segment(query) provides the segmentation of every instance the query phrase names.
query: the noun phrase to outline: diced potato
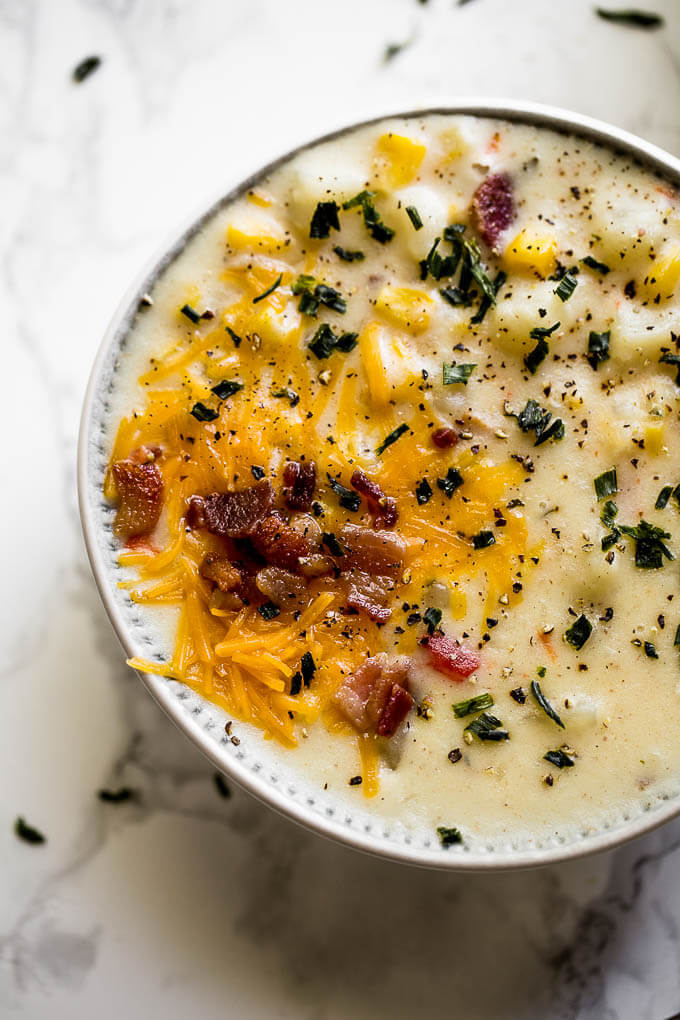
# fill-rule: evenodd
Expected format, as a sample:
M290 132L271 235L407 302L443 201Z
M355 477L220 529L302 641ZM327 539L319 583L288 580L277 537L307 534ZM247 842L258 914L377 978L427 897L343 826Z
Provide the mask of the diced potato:
M540 234L532 228L524 228L508 245L504 253L503 259L507 268L518 271L536 271L542 276L547 275L554 266L557 243L554 237Z
M539 325L549 326L562 319L562 303L554 292L556 286L554 281L537 282L535 279L514 277L509 280L499 293L496 305L489 310L485 322L495 345L508 352L523 357L535 346L536 341L530 338L531 329ZM559 343L556 335L550 342L553 348ZM546 313L545 319L538 310L543 309ZM576 302L576 293L572 300Z
M415 176L422 162L426 152L426 146L407 137L391 133L381 135L376 144L376 155L375 164L376 170L382 182L390 189L402 188L411 182Z
M459 127L453 126L442 131L439 136L439 140L444 156L445 160L450 161L460 158L468 149L468 144Z
M385 318L395 326L402 328L415 335L422 333L428 328L430 321L430 310L433 305L432 299L421 290L409 288L395 288L387 286L381 291L376 301L376 310Z
M392 197L393 209L389 214L385 211L385 219L391 227L403 224L399 230L399 238L406 246L410 255L417 260L425 258L435 238L441 235L443 226L460 218L460 209L454 216L447 219L447 205L444 199L432 188L422 184L414 184L393 193ZM409 206L413 206L417 209L423 224L419 230L415 230L409 220L405 210Z
M595 189L590 199L593 248L592 253L594 257L613 268L624 268L637 274L647 274L650 253L658 248L665 229L662 222L664 217L659 204L630 195L611 194L610 189Z
M371 322L362 330L359 340L360 353L372 401L378 405L386 405L392 398L404 396L413 383L420 379L420 364L404 348L397 338L390 336L384 326L376 322Z
M671 297L680 279L680 242L673 242L654 262L650 263L643 284L648 294L659 295L663 299Z
M652 303L646 306L622 300L617 313L617 325L616 334L612 336L611 355L620 359L638 358L644 355L658 361L658 354L660 347L668 345L670 332L680 332L680 312L674 304L659 305Z

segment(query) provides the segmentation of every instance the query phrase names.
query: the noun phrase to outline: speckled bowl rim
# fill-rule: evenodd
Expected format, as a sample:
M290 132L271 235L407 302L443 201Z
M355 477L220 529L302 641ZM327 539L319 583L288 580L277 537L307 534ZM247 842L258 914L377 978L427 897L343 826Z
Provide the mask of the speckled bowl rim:
M133 616L125 613L119 597L112 550L111 511L106 509L101 492L102 481L101 456L96 464L93 450L102 452L102 412L115 375L116 358L133 325L142 295L149 291L190 240L214 214L300 152L391 117L416 118L432 114L465 115L506 120L551 129L602 144L612 150L633 156L638 162L680 187L680 160L632 134L592 118L555 107L528 102L489 98L471 98L405 112L380 110L363 120L343 124L322 136L306 140L209 202L172 234L130 286L117 309L98 350L84 400L78 445L78 496L85 543L98 590L117 635L129 658L140 651L133 640ZM243 751L237 751L214 721L203 722L200 717L211 704L184 686L161 676L139 673L142 682L161 707L216 768L267 805L310 830L345 845L391 861L444 870L462 871L506 870L547 865L611 849L652 830L680 813L680 797L677 792L644 807L636 817L572 839L534 848L517 850L442 848L433 840L431 846L415 847L405 838L398 842L384 834L366 832L325 813L313 802L295 800L257 765L249 764ZM134 626L143 626L138 616Z

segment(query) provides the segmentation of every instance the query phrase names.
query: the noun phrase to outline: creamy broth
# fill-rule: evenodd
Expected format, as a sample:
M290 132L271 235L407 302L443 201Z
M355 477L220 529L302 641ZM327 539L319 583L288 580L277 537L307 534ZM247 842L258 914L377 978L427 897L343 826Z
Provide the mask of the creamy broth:
M588 141L538 128L481 118L432 115L381 122L304 151L212 218L158 280L121 353L110 411L113 461L144 445L159 447L158 467L165 481L163 513L151 536L121 551L131 596L165 637L166 671L223 706L242 740L264 740L235 691L229 669L255 691L258 674L231 658L238 638L224 639L230 625L246 618L214 597L201 570L199 540L182 517L189 495L242 490L261 472L280 495L286 461L315 460L317 520L324 534L338 536L347 523L372 528L367 502L330 487L328 474L353 495L349 477L358 466L396 502L398 518L391 531L405 542L405 560L383 601L390 617L381 625L348 609L333 574L316 579L295 604L298 614L325 592L337 595L301 639L288 604L268 620L251 604L245 625L266 636L251 644L260 658L287 625L300 652L267 674L287 698L308 640L317 670L296 696L308 708L289 716L291 700L278 702L289 735L276 753L317 790L412 830L455 826L467 838L493 840L516 832L529 839L599 827L675 789L680 770L680 649L673 644L680 617L676 556L680 555L680 490L680 449L674 449L678 421L676 285L680 276L680 221L674 188L634 162ZM366 657L382 653L412 657L408 686L415 703L391 738L359 735L333 704L333 692ZM469 678L439 672L427 650L428 631L448 635L480 657ZM489 727L509 733L508 739L480 739L480 710L457 718L451 706L489 692ZM187 604L209 617L202 659L197 638L179 663L178 630L192 628ZM318 203L336 203L338 229L321 219L329 237L309 238ZM480 185L501 175L504 182L490 217L480 211ZM438 448L431 435L443 427L455 431L455 446ZM436 261L461 255L454 273L442 275ZM319 284L333 289L335 309L314 296ZM214 389L227 380L243 387L223 398ZM497 282L496 299L482 307L483 289ZM374 195L344 210L342 205L366 189ZM560 728L536 696L542 694L564 725ZM183 470L201 481L190 493Z

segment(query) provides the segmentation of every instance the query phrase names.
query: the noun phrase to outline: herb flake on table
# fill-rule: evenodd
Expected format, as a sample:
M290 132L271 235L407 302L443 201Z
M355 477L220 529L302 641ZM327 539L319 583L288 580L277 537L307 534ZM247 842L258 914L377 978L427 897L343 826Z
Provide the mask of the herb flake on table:
M633 8L621 9L607 9L597 7L594 11L598 17L604 20L630 27L646 29L656 29L664 26L665 20L662 15L652 12Z
M80 61L72 71L72 79L75 84L80 84L98 70L103 60L98 55L92 55Z
M36 828L30 825L20 816L16 818L14 825L14 831L16 836L23 841L32 845L38 845L46 843L46 836Z
M563 729L565 728L563 722L549 701L543 693L538 680L532 680L530 687L532 694L540 707L550 719Z
M231 790L226 781L224 776L219 772L215 772L213 777L215 786L218 792L222 798L227 799L231 798Z
M484 693L451 705L456 718L462 718L469 714L487 709L493 707L494 703L493 696L489 693Z
M565 633L564 637L567 642L577 650L580 650L589 638L592 632L592 625L585 615L581 614L569 628Z
M103 788L98 791L97 796L100 801L111 804L119 804L127 802L135 798L135 791L130 788L125 786L114 789Z
M463 838L458 828L452 827L439 826L436 831L439 837L440 842L443 847L448 847L463 843Z

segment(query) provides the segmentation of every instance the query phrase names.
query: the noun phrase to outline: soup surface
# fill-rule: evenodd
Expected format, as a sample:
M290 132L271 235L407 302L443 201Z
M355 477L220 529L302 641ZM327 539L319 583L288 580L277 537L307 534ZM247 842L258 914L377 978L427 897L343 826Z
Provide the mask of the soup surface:
M437 832L444 846L511 836L528 845L613 823L674 792L680 772L680 606L676 558L680 551L680 448L678 430L680 223L675 189L628 158L576 137L485 118L432 115L380 122L311 148L280 166L210 218L143 300L118 366L111 407L111 463L104 490L113 505L127 592L168 647L164 662L132 660L134 666L179 680L225 709L233 741L276 741L280 760L321 794L413 831Z

